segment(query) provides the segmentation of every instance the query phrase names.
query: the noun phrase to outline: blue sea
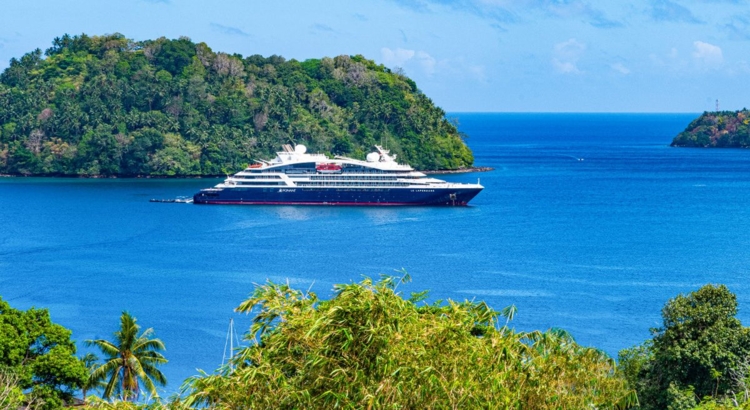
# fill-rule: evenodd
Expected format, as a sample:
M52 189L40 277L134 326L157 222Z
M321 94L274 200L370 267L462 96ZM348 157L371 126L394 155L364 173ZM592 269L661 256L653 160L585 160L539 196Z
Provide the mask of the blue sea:
M252 318L232 312L259 284L272 280L330 297L332 286L406 269L414 281L399 288L404 294L429 288L431 299L484 300L497 310L515 303L519 312L512 324L519 330L565 328L583 345L598 347L615 357L621 349L643 342L661 322L660 310L669 299L709 283L725 283L739 298L741 320L750 321L750 150L669 148L671 139L698 114L456 114L449 115L457 118L479 166L495 167L491 172L443 176L451 181L480 182L486 187L466 208L373 208L268 206L208 206L150 203L149 199L188 195L219 182L215 179L103 179L0 178L0 295L16 308L49 307L53 320L71 329L82 351L85 339L111 338L125 309L166 343L169 363L162 368L169 380L165 394L175 393L184 379L197 373L198 368L211 372L222 363L230 317L239 331L247 330Z

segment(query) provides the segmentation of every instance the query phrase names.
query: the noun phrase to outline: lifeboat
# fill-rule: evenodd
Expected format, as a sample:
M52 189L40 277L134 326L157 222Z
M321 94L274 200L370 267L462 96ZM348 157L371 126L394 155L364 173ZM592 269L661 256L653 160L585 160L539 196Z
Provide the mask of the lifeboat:
M317 172L322 173L340 173L342 169L342 168L339 164L331 163L321 163L316 165L316 168Z

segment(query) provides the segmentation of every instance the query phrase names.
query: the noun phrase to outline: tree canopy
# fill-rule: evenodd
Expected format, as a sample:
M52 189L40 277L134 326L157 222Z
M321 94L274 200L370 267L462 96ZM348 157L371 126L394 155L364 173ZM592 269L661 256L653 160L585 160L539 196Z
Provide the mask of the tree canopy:
M0 298L0 391L7 390L7 394L0 393L0 402L36 401L43 404L42 408L50 409L59 408L64 403L70 403L74 392L82 387L87 377L87 371L82 362L75 356L76 348L75 343L70 339L71 331L51 321L49 313L46 309L31 309L23 311L12 308L8 303ZM27 398L18 398L21 392L27 392Z
M363 159L376 143L386 144L401 159L419 169L454 169L471 166L474 158L456 128L411 79L359 55L296 61L277 56L263 57L214 52L204 43L195 44L188 38L133 41L120 34L94 36L82 35L57 37L46 52L37 49L15 60L0 76L0 173L36 175L218 175L237 171L255 159L272 157L283 143L305 143L313 153L341 154Z
M663 323L662 328L652 329L653 338L640 346L625 350L620 355L620 365L629 382L637 390L642 409L691 408L697 405L703 398L720 401L729 398L744 397L741 401L747 401L748 388L747 384L750 373L750 332L737 318L737 297L723 285L707 285L687 295L680 295L668 301L662 311Z

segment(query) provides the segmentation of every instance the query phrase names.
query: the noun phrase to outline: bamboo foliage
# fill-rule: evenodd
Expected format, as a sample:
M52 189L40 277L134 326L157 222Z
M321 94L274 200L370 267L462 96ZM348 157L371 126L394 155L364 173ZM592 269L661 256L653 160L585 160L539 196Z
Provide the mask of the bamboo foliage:
M238 307L238 311L257 315L246 337L254 343L240 351L233 363L214 374L203 373L188 380L182 388L186 398L183 404L218 409L283 408L341 408L345 409L430 408L493 408L532 409L629 408L637 405L637 398L617 372L613 361L600 351L579 346L567 332L553 329L543 332L518 332L508 328L508 321L517 313L514 306L498 312L482 302L419 303L427 295L420 293L407 300L396 291L400 278L387 277L376 282L368 278L361 282L336 286L334 298L320 301L315 294L291 289L289 285L269 283L258 287L251 296Z

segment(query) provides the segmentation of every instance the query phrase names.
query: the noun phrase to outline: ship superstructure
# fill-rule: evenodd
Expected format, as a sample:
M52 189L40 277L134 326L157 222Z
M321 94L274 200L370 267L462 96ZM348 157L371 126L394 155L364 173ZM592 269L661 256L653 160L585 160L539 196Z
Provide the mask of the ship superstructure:
M279 204L304 205L465 205L484 188L479 184L452 183L429 177L408 165L396 163L396 156L377 144L375 152L369 153L364 161L340 156L331 159L322 154L309 154L304 145L284 145L282 150L273 161L260 160L228 178L214 187L202 190L194 196L194 204Z

